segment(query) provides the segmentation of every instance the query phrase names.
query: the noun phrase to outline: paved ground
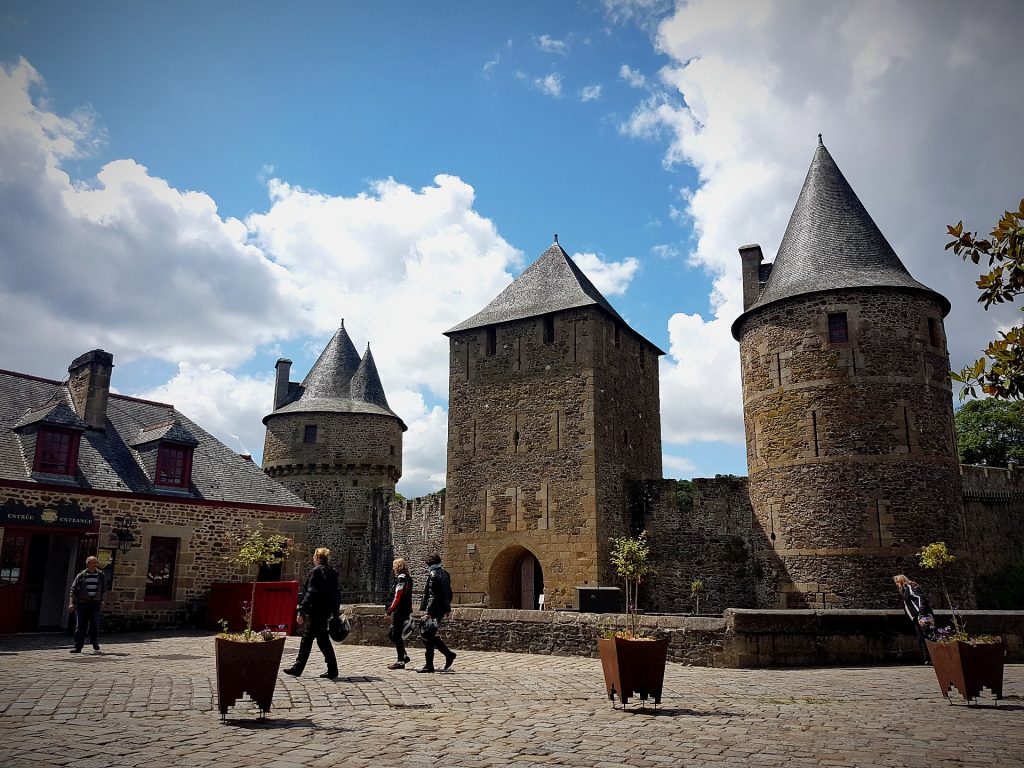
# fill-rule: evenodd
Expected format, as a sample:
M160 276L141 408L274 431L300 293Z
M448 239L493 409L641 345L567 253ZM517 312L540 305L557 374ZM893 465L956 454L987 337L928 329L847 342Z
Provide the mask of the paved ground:
M615 710L604 697L599 660L461 651L452 673L430 675L386 671L391 649L339 646L342 677L333 683L316 677L323 669L316 651L303 679L280 678L270 719L261 723L250 706L240 704L221 725L216 709L212 635L109 636L100 654L69 655L57 636L0 637L0 764L6 768L149 766L361 766L394 767L579 766L590 768L715 765L788 766L1024 766L1024 664L1006 668L1005 699L996 710L985 697L980 707L950 706L942 699L930 667L909 667L779 670L716 670L669 665L662 708ZM285 663L294 657L298 639L289 638ZM422 649L412 648L415 661L422 661Z

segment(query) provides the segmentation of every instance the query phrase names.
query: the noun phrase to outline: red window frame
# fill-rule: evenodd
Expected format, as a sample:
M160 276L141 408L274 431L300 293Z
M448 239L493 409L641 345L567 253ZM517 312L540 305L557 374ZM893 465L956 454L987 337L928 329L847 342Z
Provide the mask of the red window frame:
M75 475L80 438L80 433L74 430L44 426L39 429L36 438L36 448L33 463L33 472L38 472L61 475Z
M190 483L193 453L193 449L188 446L170 443L163 443L159 445L155 478L155 485L170 487L188 487Z

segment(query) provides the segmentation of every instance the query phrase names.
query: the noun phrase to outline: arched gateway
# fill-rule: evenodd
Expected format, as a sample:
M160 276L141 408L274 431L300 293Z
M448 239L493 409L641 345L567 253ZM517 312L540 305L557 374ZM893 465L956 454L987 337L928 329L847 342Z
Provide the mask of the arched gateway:
M502 551L493 561L489 575L490 608L513 608L531 610L540 608L539 597L544 591L543 572L540 563L531 551L521 546L512 546Z

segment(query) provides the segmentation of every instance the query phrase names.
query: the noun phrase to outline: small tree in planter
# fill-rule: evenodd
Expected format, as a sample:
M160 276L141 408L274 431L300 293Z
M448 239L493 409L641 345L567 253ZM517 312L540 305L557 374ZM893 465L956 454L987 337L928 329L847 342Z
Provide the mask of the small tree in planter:
M705 592L705 587L704 582L700 579L696 579L691 582L691 589L690 587L691 595L695 601L695 616L700 614L699 608L701 595Z
M258 704L261 720L270 709L286 637L284 632L276 633L268 628L254 633L252 625L257 577L253 577L250 601L242 605L247 627L240 633L227 633L226 622L222 622L223 631L215 638L219 709L222 721L226 719L227 709L246 693ZM247 568L274 565L283 562L292 543L288 537L280 534L267 534L259 525L254 528L247 527L234 538L235 552L227 558L230 562Z
M922 568L937 572L944 596L953 616L953 627L939 630L935 638L926 641L942 694L948 699L949 689L954 686L969 704L972 698L977 699L983 687L989 687L997 701L1002 697L1002 683L1006 646L1004 637L982 636L971 637L967 632L963 621L949 595L943 573L957 559L949 550L944 541L925 545L919 553L919 562Z
M626 582L627 629L615 632L612 636L599 639L598 644L608 696L613 702L618 694L624 708L631 696L636 695L645 703L650 696L657 705L661 701L668 644L668 637L655 639L639 628L638 603L639 588L644 579L655 573L650 561L650 548L644 532L636 537L612 538L610 560L617 575Z

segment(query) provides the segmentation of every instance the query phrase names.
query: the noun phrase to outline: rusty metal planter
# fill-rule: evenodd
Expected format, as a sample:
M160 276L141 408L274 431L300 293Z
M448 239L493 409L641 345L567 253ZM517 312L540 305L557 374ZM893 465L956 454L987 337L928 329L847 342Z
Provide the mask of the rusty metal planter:
M927 646L942 694L948 699L950 687L955 687L968 704L979 696L983 687L989 688L997 701L1002 697L1002 686L1006 644L1005 639L997 643L972 644L960 641L938 642L927 641Z
M644 703L650 696L656 705L661 703L669 638L649 640L637 640L615 637L598 639L598 645L608 697L614 702L616 694L624 707L634 694Z
M260 709L261 720L270 709L285 644L285 636L270 641L242 642L220 637L215 638L218 705L222 720L226 718L228 708L234 705L247 692Z

